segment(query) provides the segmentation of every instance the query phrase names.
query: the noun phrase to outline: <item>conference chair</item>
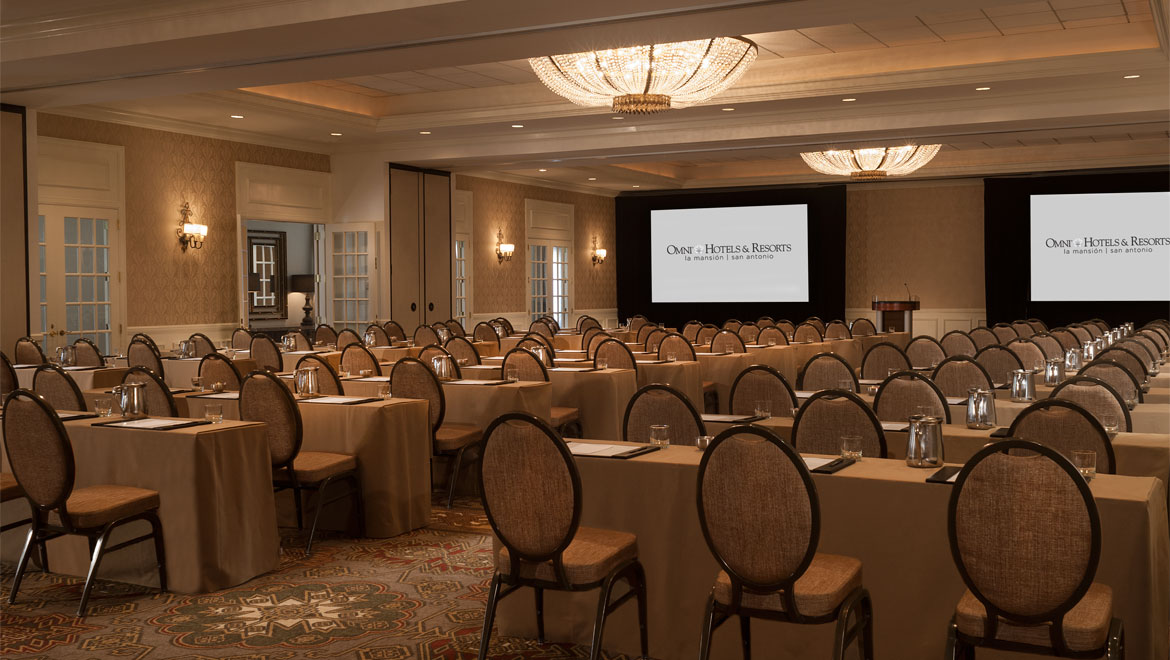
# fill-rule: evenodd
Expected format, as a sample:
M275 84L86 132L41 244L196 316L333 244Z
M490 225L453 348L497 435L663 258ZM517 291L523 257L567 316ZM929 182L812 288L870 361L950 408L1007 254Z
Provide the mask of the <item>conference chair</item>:
M1037 401L1020 412L1009 427L1008 436L1015 439L1035 442L1055 450L1072 462L1074 451L1089 450L1094 452L1097 460L1095 468L1101 474L1114 474L1116 462L1114 449L1108 434L1097 418L1090 411L1073 401L1054 397Z
M1001 322L994 324L991 328L992 333L996 336L997 342L1002 345L1006 345L1010 341L1017 338L1018 334L1011 324Z
M99 367L104 366L104 361L100 352L92 340L82 337L75 340L73 344L74 350L74 366L80 366Z
M453 356L457 365L461 360L467 365L481 365L481 359L477 349L472 342L463 336L452 336L446 343L444 348Z
M861 378L870 379L883 379L892 371L906 371L911 369L911 363L905 352L897 346L888 342L880 342L870 347L863 357L860 370Z
M981 326L972 329L968 334L971 339L975 344L977 351L989 346L999 344L999 340L995 333L988 328Z
M823 454L835 456L841 454L841 439L845 436L856 436L860 438L863 456L882 458L887 457L887 446L880 422L871 408L855 394L846 391L829 389L815 393L801 406L793 422L792 437L794 449L803 454Z
M342 351L340 361L340 370L355 376L359 375L361 371L368 370L377 376L382 376L381 368L378 360L368 348L359 343L346 346Z
M907 421L913 415L921 413L942 419L945 424L950 424L951 418L945 395L931 379L920 373L912 371L902 371L889 376L880 385L873 404L874 413L881 421Z
M622 440L629 442L649 442L651 425L669 425L670 444L694 446L698 437L706 435L706 428L699 413L683 393L668 385L657 383L647 385L639 389L630 400L625 411L622 428Z
M156 374L150 370L140 366L130 368L123 375L121 383L145 383L145 411L148 415L166 417L180 417L174 397L166 383Z
M33 379L33 391L44 398L46 402L56 410L83 411L87 409L83 395L75 381L60 367L50 364L42 364L35 368Z
M1013 371L1025 368L1015 353L1003 346L997 345L991 345L983 348L976 354L975 359L989 374L995 387L1007 386L1011 383Z
M165 374L162 361L156 348L151 344L140 338L136 338L131 341L127 350L127 367L142 366L152 370L165 380Z
M256 362L258 368L278 372L284 371L280 348L269 336L261 334L256 334L251 341L250 358Z
M335 341L337 350L343 350L349 346L354 345L359 345L364 346L364 339L355 331L349 328L345 328L338 332Z
M972 357L978 352L978 348L975 342L969 334L958 329L945 333L939 342L948 357L958 355Z
M1132 420L1128 406L1120 393L1105 381L1093 377L1077 375L1065 380L1053 389L1048 398L1063 400L1075 403L1090 414L1103 426L1110 416L1120 431L1131 432L1133 428Z
M833 389L845 389L841 384L848 383L850 391L857 392L859 388L858 378L852 367L841 356L830 353L819 353L808 360L798 374L797 389L804 391L813 391Z
M964 355L954 355L943 360L934 370L931 379L946 397L968 397L970 388L977 388L987 390L993 389L992 380L986 369L972 358Z
M913 368L924 368L937 366L947 355L943 345L932 337L922 335L912 338L904 351Z
M754 415L758 401L767 401L770 406L771 415L775 417L790 417L798 406L798 400L790 384L775 368L767 365L751 365L739 373L731 386L729 398L729 412L734 415Z
M327 345L331 344L336 346L338 341L338 333L330 326L326 324L320 324L316 329L314 335L314 345Z
M204 388L209 389L217 382L222 382L226 391L238 391L242 381L242 376L233 361L218 353L213 353L204 356L200 361L198 375ZM158 374L161 379L163 374Z
M850 328L850 332L852 337L872 336L877 334L877 330L873 321L867 318L862 317L854 320Z
M415 330L413 336L414 346L421 347L432 345L442 345L438 335L434 328L424 324L420 324Z
M341 380L333 366L325 359L315 354L308 354L301 357L295 365L295 370L304 367L317 367L318 393L324 395L344 395L344 388Z
M231 337L231 344L233 349L238 350L249 350L252 337L252 333L246 328L241 327L234 330ZM321 336L321 331L318 327L317 335ZM332 340L335 341L336 336L334 332Z
M14 352L14 357L16 364L27 365L33 365L44 364L48 362L38 342L29 337L22 337L16 341Z

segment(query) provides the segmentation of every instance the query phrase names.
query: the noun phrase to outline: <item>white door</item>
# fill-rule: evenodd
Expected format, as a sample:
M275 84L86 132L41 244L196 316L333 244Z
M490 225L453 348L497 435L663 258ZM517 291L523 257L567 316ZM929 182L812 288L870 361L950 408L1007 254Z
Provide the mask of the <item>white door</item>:
M34 334L47 352L83 337L92 340L103 354L114 354L121 345L121 329L115 326L121 301L111 280L119 271L114 247L119 225L116 211L110 209L49 205L40 205L36 230L36 260L32 265L37 277L32 288L38 297L32 301L31 317Z
M375 228L373 223L325 224L326 244L326 265L324 281L325 304L321 306L321 314L337 331L348 327L361 334L366 326L372 322L375 314L377 275Z

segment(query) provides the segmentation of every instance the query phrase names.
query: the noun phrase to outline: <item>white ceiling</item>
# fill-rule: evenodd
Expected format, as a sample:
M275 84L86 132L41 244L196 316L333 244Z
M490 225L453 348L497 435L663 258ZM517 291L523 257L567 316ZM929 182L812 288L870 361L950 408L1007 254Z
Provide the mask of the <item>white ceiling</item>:
M1082 167L1164 164L1170 161L1166 128L1170 109L1165 0L1051 0L1040 2L981 0L979 9L955 0L791 0L787 2L672 0L597 0L583 5L532 0L467 1L405 0L203 0L147 5L129 0L0 1L0 99L48 111L329 153L336 163L371 158L613 193L628 189L828 180L805 167L797 155L803 150L910 141L940 141L945 147L920 176L955 176ZM524 58L531 55L741 33L760 45L760 58L744 78L710 104L653 116L617 118L605 109L576 107L537 83Z

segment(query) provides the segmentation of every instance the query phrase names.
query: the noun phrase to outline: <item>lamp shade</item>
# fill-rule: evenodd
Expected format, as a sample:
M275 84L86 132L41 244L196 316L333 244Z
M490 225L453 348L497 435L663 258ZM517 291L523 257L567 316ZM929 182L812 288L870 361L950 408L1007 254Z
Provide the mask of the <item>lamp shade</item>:
M296 274L289 277L289 287L290 291L300 293L313 293L315 289L315 277L311 274Z

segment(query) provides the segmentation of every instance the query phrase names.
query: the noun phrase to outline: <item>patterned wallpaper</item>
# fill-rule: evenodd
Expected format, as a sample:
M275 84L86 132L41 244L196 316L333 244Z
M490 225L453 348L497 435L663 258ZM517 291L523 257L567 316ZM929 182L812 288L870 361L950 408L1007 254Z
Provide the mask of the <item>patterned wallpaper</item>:
M38 117L38 134L42 136L124 146L125 154L126 217L123 224L126 239L127 321L130 326L230 323L237 320L236 280L235 165L237 161L316 171L330 171L329 155L311 153L41 113ZM195 222L208 225L208 237L202 249L181 252L175 231L180 216L178 210L184 201L190 202Z
M456 179L456 188L473 192L473 231L474 261L472 314L522 312L526 310L525 236L524 221L524 199L532 199L574 205L574 307L579 310L616 307L615 207L613 198L460 175ZM499 263L495 254L497 232L502 229L505 242L516 244L516 256L509 262ZM605 263L595 267L591 262L590 253L593 236L608 253Z
M869 307L873 295L905 298L905 282L912 293L920 296L923 308L985 308L983 212L983 185L979 181L961 185L883 186L883 184L849 185L847 195L846 279L846 307Z

